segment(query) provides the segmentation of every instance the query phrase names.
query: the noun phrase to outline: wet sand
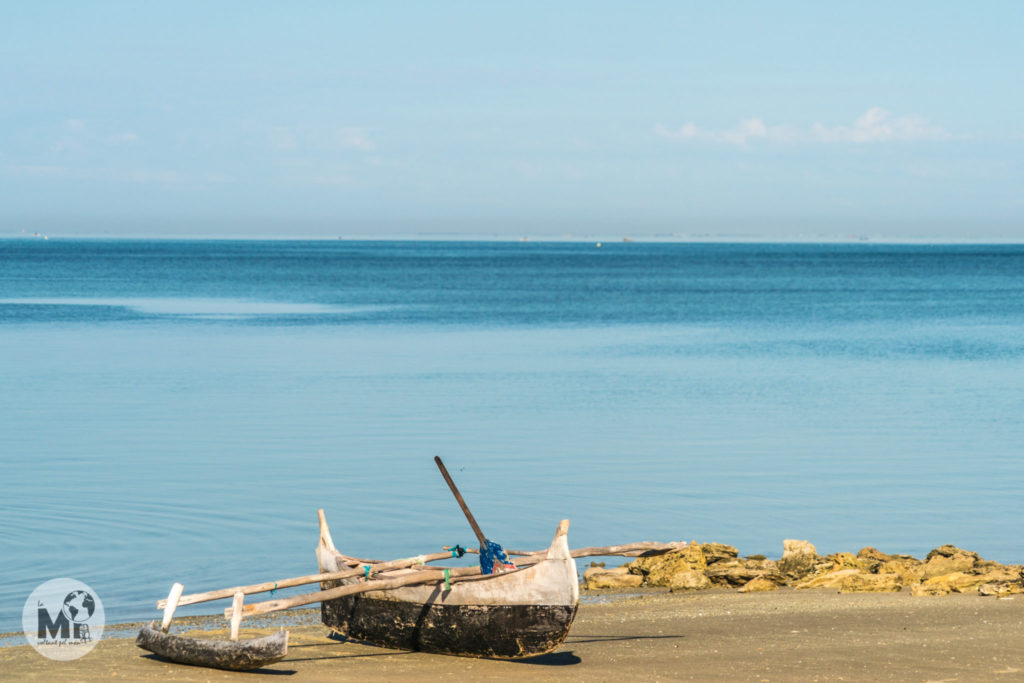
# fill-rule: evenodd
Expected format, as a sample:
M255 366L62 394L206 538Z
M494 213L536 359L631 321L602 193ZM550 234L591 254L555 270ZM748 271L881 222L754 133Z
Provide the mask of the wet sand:
M395 651L328 638L326 629L318 625L291 625L288 659L254 673L234 673L167 663L135 647L133 639L105 638L83 659L65 663L48 661L27 646L0 648L0 680L107 680L216 681L269 680L279 675L295 681L454 680L506 680L523 677L542 680L853 681L1024 681L1024 596L1004 600L959 594L930 598L914 598L905 593L840 595L832 590L804 591L787 590L749 595L717 590L683 594L647 593L636 596L609 596L609 601L583 604L566 642L552 654L520 661L480 660ZM270 633L272 629L243 629L243 638Z

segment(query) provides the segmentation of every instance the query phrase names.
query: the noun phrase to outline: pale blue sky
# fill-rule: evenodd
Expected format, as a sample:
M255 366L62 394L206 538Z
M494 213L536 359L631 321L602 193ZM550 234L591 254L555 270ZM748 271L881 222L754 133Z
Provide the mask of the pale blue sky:
M1024 3L881 2L875 3L768 2L489 3L45 2L4 3L0 11L0 236L37 231L53 234L362 236L440 233L519 236L692 234L709 233L785 239L800 235L1024 239L1024 47Z

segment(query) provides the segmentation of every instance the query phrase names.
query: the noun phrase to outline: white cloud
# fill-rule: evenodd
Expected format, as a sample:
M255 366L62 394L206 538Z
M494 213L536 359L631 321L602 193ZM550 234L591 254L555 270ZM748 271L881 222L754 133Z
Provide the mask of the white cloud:
M364 129L356 127L346 127L339 130L337 136L338 141L342 146L363 151L371 151L376 149L376 144L369 138Z
M710 130L701 128L690 122L685 124L676 130L670 130L659 124L655 127L657 134L668 139L685 140L697 140L726 143L744 146L749 142L755 140L764 140L780 142L790 142L799 138L799 131L789 126L782 125L774 126L769 126L760 118L743 119L733 128L721 130Z
M293 153L303 151L344 148L362 151L374 151L377 147L365 128L353 126L334 128L326 128L301 125L279 126L266 129L265 133L271 146L277 151Z
M656 135L673 140L690 140L716 142L744 146L751 142L760 140L783 143L802 142L843 143L864 143L894 141L948 140L952 137L946 130L919 116L892 117L889 112L879 107L871 107L851 125L827 126L821 123L815 123L807 130L788 125L769 125L759 118L744 119L732 128L720 130L703 129L692 122L687 122L677 129L671 131L659 123L655 128Z
M55 177L68 175L70 170L68 166L42 165L9 165L5 168L9 174L43 177Z
M298 145L297 136L296 132L293 128L285 126L277 126L266 131L267 136L272 147L279 151L291 151L296 149Z
M898 117L892 117L888 111L879 107L872 107L856 120L852 126L840 126L827 127L819 123L812 125L811 134L813 139L824 142L852 142L856 143L894 141L937 140L945 140L951 137L947 131L931 123L928 119L914 115Z
M139 137L136 133L129 132L109 136L108 142L113 145L128 145L137 143L139 141Z
M143 184L180 184L184 179L182 175L178 172L173 170L157 169L147 169L143 168L130 170L126 172L116 172L113 177L117 180Z

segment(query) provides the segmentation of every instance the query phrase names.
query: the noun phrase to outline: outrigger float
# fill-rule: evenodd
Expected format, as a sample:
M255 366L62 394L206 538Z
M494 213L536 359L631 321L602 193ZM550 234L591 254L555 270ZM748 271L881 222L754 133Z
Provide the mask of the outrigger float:
M319 542L316 551L319 567L318 574L184 595L182 583L174 583L167 599L156 603L164 612L159 628L152 622L141 629L135 642L139 647L173 662L233 670L252 670L277 662L287 657L288 631L253 640L238 640L242 618L320 602L323 624L347 638L385 647L450 655L512 659L542 655L559 647L568 633L578 608L579 588L575 558L594 556L633 556L670 551L679 545L649 542L569 550L567 539L569 520L561 520L549 548L539 551L505 551L483 535L439 459L438 464L481 542L481 567L427 567L428 563L449 559L465 552L458 546L436 553L388 561L366 560L342 554L335 547L323 510L318 510ZM230 640L209 640L170 634L169 629L176 607L228 598L233 602L223 613L230 622ZM245 596L319 582L320 591L244 605ZM515 564L508 560L508 555L517 556Z

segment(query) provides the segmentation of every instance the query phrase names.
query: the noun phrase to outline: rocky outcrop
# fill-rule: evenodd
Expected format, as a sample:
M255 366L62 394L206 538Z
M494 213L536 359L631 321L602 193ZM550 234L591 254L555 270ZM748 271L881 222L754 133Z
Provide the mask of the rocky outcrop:
M657 587L672 587L672 577L678 574L703 573L708 566L701 545L695 541L675 551L642 557L627 565L629 572L641 576L646 585Z
M923 576L925 580L958 572L970 571L980 559L977 553L966 551L951 545L944 545L929 552L925 560Z
M705 572L713 584L720 586L730 586L735 587L747 585L751 580L758 578L765 578L777 583L783 583L784 579L778 568L777 563L771 560L734 559L713 563Z
M589 589L638 587L642 585L668 588L672 591L690 591L718 587L736 588L741 592L772 590L784 585L799 589L829 588L844 593L871 592L895 592L907 589L915 596L945 595L953 592L1000 596L1024 593L1024 566L1006 565L984 560L976 553L950 545L941 546L928 553L923 561L908 555L888 554L869 546L855 553L841 552L821 557L811 542L788 539L783 542L783 555L777 562L761 556L740 557L735 547L719 543L700 543L678 544L670 551L651 552L617 569L607 570L602 567L593 567L584 573L584 586Z
M705 543L700 546L708 565L714 564L719 562L736 560L738 557L738 551L735 547L719 543Z
M784 552L778 563L778 570L790 580L798 580L803 578L814 571L815 566L820 560L815 546L808 541L788 539L783 541Z
M976 553L964 550L951 545L945 545L933 550L927 555L921 571L921 581L912 586L912 594L918 596L943 595L954 592L963 593L975 593L981 595L1006 595L1017 592L1024 592L1024 569L1019 565L1002 565L998 563L984 560Z

